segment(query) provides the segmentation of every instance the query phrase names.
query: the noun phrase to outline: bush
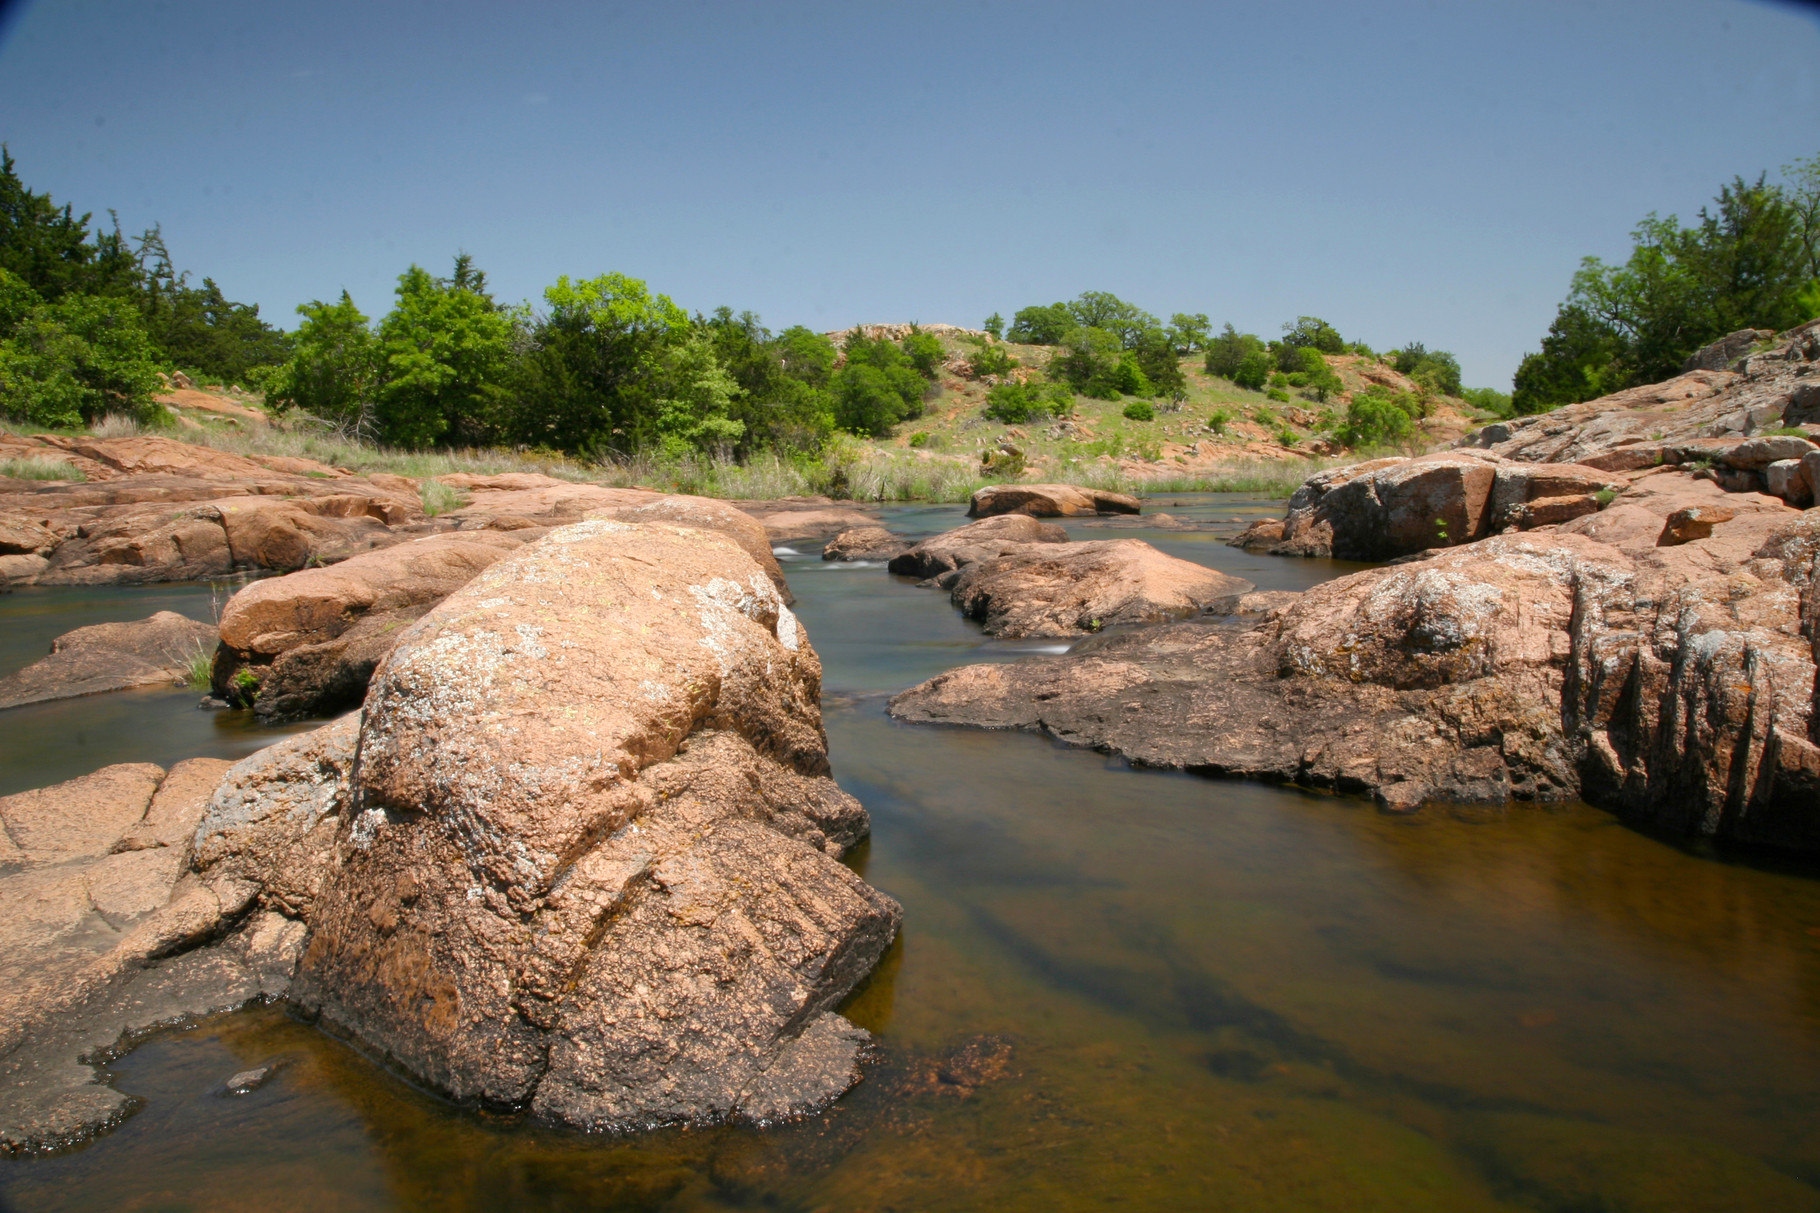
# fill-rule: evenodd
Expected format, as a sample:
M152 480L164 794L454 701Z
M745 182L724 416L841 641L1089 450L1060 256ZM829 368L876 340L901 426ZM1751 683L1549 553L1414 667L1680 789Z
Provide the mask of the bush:
M1154 407L1149 402L1140 400L1128 403L1122 411L1124 417L1130 420L1146 422L1154 421L1156 416Z
M1006 336L1009 341L1025 344L1048 345L1059 344L1071 331L1079 326L1065 303L1058 303L1046 306L1039 305L1023 308L1016 312Z
M1429 351L1419 342L1412 342L1400 350L1392 351L1390 355L1392 367L1426 389L1457 397L1462 392L1460 367L1456 358L1446 351Z
M1344 352L1345 344L1338 331L1325 321L1317 317L1301 316L1293 323L1284 324L1285 337L1282 342L1289 347L1299 349L1309 349L1328 354L1338 354Z
M927 431L918 431L909 436L908 445L913 448L921 448L926 446L929 442L930 436Z
M1227 427L1233 419L1233 414L1228 410L1221 407L1210 412L1206 420L1207 428L1217 435L1224 435Z
M984 412L987 417L1010 424L1022 424L1041 417L1062 415L1070 411L1073 402L1071 394L1064 385L1052 382L1028 384L1013 382L996 386L989 391Z
M1247 353L1231 376L1232 380L1237 386L1253 391L1262 390L1270 374L1271 360L1268 354L1261 346Z
M995 312L984 321L984 330L996 339L1002 339L1004 332L1005 322L999 313Z
M1051 377L1066 383L1079 393L1103 399L1117 399L1123 390L1120 383L1130 381L1124 370L1126 359L1117 338L1109 332L1097 328L1077 327L1068 334L1047 368ZM1129 369L1141 377L1133 361Z
M1501 418L1509 418L1515 414L1511 395L1489 388L1468 388L1461 393L1463 399L1474 409Z
M1280 388L1272 387L1266 394L1269 399L1280 402L1288 402L1291 398L1288 392Z
M989 376L1004 376L1020 364L1002 345L976 339L974 351L969 356L969 374L972 378L979 379Z
M1406 440L1414 430L1414 402L1407 393L1394 396L1381 388L1373 388L1355 395L1348 408L1345 420L1334 436L1341 442L1350 447L1386 445Z
M1285 447L1294 447L1299 443L1300 437L1295 431L1287 426L1283 426L1277 433L1276 437L1279 444Z
M922 331L913 324L910 332L903 341L902 349L910 364L927 379L933 380L938 377L944 357L944 352L938 339L931 334Z

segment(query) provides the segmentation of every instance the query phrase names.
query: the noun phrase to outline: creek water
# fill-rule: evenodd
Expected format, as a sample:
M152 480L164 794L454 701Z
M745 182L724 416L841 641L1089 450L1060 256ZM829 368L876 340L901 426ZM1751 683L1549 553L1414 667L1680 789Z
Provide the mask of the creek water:
M444 1103L276 1007L248 1009L154 1036L111 1066L112 1081L144 1104L114 1132L69 1153L0 1165L0 1190L15 1210L267 1209L1042 1210L1096 1208L1278 1210L1820 1210L1820 872L1695 852L1639 834L1582 805L1380 815L1363 801L1149 771L1033 736L899 725L883 713L887 695L949 667L1053 646L987 641L937 594L871 569L784 555L799 613L825 665L824 708L837 778L871 810L874 835L851 862L905 907L903 936L844 1011L879 1040L865 1079L825 1115L769 1129L729 1126L589 1137ZM1070 527L1081 538L1131 534L1274 588L1302 588L1345 568L1239 554L1214 533ZM1203 497L1152 506L1200 521L1266 513L1265 503ZM905 534L946 529L959 511L907 506L887 520ZM221 1095L229 1074L276 1060L283 1068L252 1095Z

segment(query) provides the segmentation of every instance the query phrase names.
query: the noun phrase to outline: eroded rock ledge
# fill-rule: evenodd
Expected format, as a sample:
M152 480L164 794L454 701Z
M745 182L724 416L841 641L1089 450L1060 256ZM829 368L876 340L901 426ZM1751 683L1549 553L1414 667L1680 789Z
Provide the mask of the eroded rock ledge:
M1619 547L1567 532L1508 535L1326 583L1273 610L1254 628L1197 620L1088 641L1064 658L964 667L902 692L889 707L900 720L1042 730L1070 743L1117 752L1143 764L1374 794L1385 807L1408 810L1430 800L1492 802L1582 797L1657 828L1811 852L1820 850L1820 750L1815 744L1816 551L1820 551L1820 511L1776 520L1741 518L1685 545Z
M563 527L499 559L408 627L378 667L363 712L273 746L222 772L216 763L178 812L159 814L155 799L178 773L110 768L134 788L79 839L80 855L4 856L30 884L43 864L85 865L56 877L77 901L49 931L76 949L70 978L16 1000L0 1041L12 1114L0 1138L25 1150L68 1140L118 1119L127 1103L76 1060L155 1020L281 994L453 1098L528 1109L547 1120L596 1130L735 1117L763 1121L810 1111L852 1085L865 1033L833 1012L893 940L902 911L838 861L869 829L864 808L831 781L819 710L820 661L765 570L728 534L671 522L599 520ZM85 926L102 908L91 873L123 864L157 867L107 938ZM66 813L75 784L1 801L10 839L47 811ZM8 963L23 963L42 942L36 917L23 916L7 945ZM118 859L109 851L163 846L153 859Z

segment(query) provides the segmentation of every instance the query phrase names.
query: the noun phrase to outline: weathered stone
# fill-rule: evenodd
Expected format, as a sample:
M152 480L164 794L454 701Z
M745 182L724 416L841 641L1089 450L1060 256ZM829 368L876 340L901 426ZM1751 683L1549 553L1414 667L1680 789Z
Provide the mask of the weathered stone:
M92 625L73 630L53 640L51 655L0 679L0 708L148 685L169 685L184 678L192 662L209 654L215 641L215 627L163 610L143 620Z
M163 769L151 764L118 764L49 788L18 793L0 799L0 863L41 865L103 854L145 814L164 775Z
M889 561L904 553L910 545L905 540L882 527L866 526L843 531L824 546L821 559L835 561Z
M1252 583L1163 553L1140 539L1026 545L961 567L951 587L952 600L964 614L981 621L987 634L1011 637L1079 636L1111 628L1186 618L1213 611L1231 614L1242 596L1255 588Z
M589 515L597 517L610 517L630 522L662 521L718 532L731 538L766 572L786 606L794 603L794 596L771 549L771 541L763 524L737 508L713 499L680 495L665 495L641 505L625 506Z
M212 680L216 694L250 702L260 716L271 719L324 714L359 704L375 666L397 641L404 627L506 553L522 545L526 533L482 530L424 538L356 556L330 568L304 570L249 584L230 598L221 616L220 645L213 662ZM249 696L238 683L244 676L256 680L258 690Z
M866 832L865 812L830 781L819 715L819 663L768 576L724 534L670 524L595 520L564 528L494 564L410 627L375 676L361 723L355 786L318 767L274 776L337 810L232 812L225 786L198 835L198 866L210 876L260 880L236 831L274 840L253 850L290 851L278 834L311 817L334 833L326 877L304 910L313 929L292 996L431 1084L458 1097L532 1106L545 1117L594 1128L743 1115L761 1119L814 1107L851 1083L859 1031L829 1017L833 1006L874 964L895 932L899 910L835 859ZM240 805L273 804L270 788L238 797Z
M1770 463L1764 470L1765 481L1768 492L1787 501L1792 505L1803 507L1812 503L1814 495L1812 485L1805 470L1806 460L1802 459L1783 459ZM1820 451L1809 452L1816 457L1816 463L1820 463Z
M1676 510L1668 516L1657 540L1658 546L1674 546L1710 537L1716 524L1729 521L1736 517L1736 511L1724 505L1697 505Z
M1068 541L1067 532L1059 526L1041 522L1025 514L1008 514L980 520L922 541L889 562L889 572L925 579L938 577L975 562L1013 550L1021 545L1033 543L1064 543Z
M879 521L871 514L849 507L775 509L758 516L771 542L782 544L825 537L856 529L877 527Z
M1228 545L1252 551L1267 551L1284 540L1284 522L1280 519L1263 519L1254 521L1230 541Z
M976 518L1015 513L1044 517L1065 516L1086 516L1105 513L1134 514L1141 512L1141 503L1134 497L1109 491L1062 484L1004 484L986 486L973 492L967 516Z
M1783 512L1748 512L1681 546L1616 549L1567 531L1500 536L1424 559L1325 582L1248 630L1198 620L1087 640L1065 657L964 667L898 695L889 710L902 719L980 726L1040 728L1071 744L1106 748L1148 765L1286 781L1378 796L1394 812L1431 800L1472 802L1583 797L1665 830L1820 852L1820 748L1813 739L1820 518L1777 505Z
M1493 463L1473 456L1442 455L1405 459L1375 460L1311 477L1292 497L1283 525L1284 539L1272 550L1280 554L1379 560L1470 542L1485 533L1493 486L1501 470Z
M1703 347L1688 357L1682 368L1683 373L1699 370L1719 371L1728 369L1760 342L1772 339L1776 336L1772 330L1744 329L1727 335Z

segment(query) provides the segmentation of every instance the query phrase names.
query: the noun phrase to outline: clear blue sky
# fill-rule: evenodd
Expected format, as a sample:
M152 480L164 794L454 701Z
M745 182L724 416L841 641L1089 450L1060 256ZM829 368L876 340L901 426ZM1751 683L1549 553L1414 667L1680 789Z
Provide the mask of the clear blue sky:
M1157 312L1196 311L1269 335L1298 313L1318 314L1379 349L1415 339L1456 352L1471 383L1506 386L1520 356L1536 346L1582 254L1623 257L1632 225L1651 209L1689 216L1726 181L1820 152L1820 24L1813 9L1726 0L1457 3L774 3L674 0L641 4L41 2L10 7L0 43L0 131L29 185L137 230L158 221L177 262L289 328L296 303L348 289L370 315L387 309L396 276L412 261L444 273L457 248L472 252L503 299L535 298L558 274L633 273L689 309L752 308L774 328L915 319L977 326L988 313L1107 289Z

